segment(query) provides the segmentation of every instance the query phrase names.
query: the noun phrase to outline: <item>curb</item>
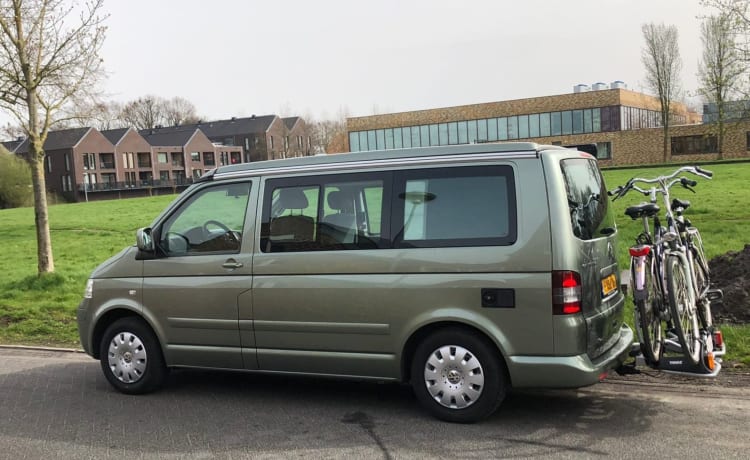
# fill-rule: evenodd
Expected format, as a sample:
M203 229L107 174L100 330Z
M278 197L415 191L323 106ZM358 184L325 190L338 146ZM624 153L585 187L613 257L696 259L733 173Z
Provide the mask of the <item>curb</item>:
M82 349L65 348L55 347L33 346L21 345L8 345L0 344L0 349L13 349L18 350L41 351L55 352L68 353L85 353Z

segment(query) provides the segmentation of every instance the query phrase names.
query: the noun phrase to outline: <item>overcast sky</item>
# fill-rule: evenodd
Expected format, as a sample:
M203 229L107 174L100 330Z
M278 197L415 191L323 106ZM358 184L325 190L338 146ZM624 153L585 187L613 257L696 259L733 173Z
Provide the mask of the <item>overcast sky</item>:
M645 91L641 55L643 22L662 22L678 26L684 90L694 93L697 85L695 75L700 54L699 15L703 14L698 0L524 0L471 1L415 0L344 1L308 0L261 1L221 0L109 0L106 5L109 29L102 53L109 76L104 85L110 99L126 101L149 93L165 97L182 96L193 102L201 115L210 119L267 114L332 117L343 108L355 116L567 93L578 83L625 81L630 89Z

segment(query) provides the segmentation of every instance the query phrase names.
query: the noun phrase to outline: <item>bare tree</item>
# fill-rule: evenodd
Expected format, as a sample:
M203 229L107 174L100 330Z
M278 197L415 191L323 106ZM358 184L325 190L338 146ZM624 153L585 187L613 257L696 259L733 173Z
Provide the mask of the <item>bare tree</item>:
M78 4L71 4L64 0L0 0L0 107L11 114L23 128L28 138L29 150L25 157L30 165L34 198L38 267L39 274L55 271L50 235L44 169L45 154L43 147L50 129L56 123L74 116L71 107L90 98L102 73L102 61L99 54L105 35L104 18L100 13L103 0L93 0Z
M178 96L163 102L163 113L165 125L171 126L194 123L198 122L199 118L197 115L196 109L193 103L184 98Z
M155 128L156 126L164 124L164 99L153 95L148 95L126 103L123 107L120 118L126 125L133 127L138 130Z
M670 145L669 130L671 122L671 101L677 98L680 91L680 75L682 64L678 46L678 32L676 27L650 23L642 26L645 43L642 53L642 61L646 70L646 82L652 91L657 94L661 104L661 121L663 128L663 161L667 162L670 158Z
M710 16L704 19L701 28L701 35L703 50L698 75L701 86L699 90L708 102L715 104L717 112L716 122L717 146L720 158L722 157L725 132L725 122L727 117L726 103L735 91L743 73L742 67L734 40L734 36L730 29L732 20L727 14L720 14L716 16Z

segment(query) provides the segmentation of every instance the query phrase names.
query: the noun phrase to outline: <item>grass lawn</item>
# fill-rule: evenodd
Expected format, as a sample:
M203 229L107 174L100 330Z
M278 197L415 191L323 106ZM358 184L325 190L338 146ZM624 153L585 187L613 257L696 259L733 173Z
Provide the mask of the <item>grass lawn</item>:
M50 222L56 269L56 274L39 278L36 274L36 251L33 210L29 208L0 210L0 234L3 240L4 253L0 265L0 343L51 345L79 347L74 311L81 298L87 277L98 264L135 241L135 229L148 225L176 195L166 195L157 197L85 203L55 205L50 207ZM746 184L750 173L750 162L706 166L715 173L713 181L698 178L697 195L676 187L672 196L690 200L692 204L687 214L702 233L707 256L711 258L731 250L740 250L749 242L747 225L750 220L750 187ZM639 224L622 215L628 205L644 201L645 197L632 193L614 203L620 237L618 252L621 267L626 268L628 263L627 248L639 230ZM729 351L727 360L750 366L750 326L724 326L724 331ZM634 176L649 177L674 170L668 167L605 171L605 179L610 189ZM632 302L629 302L628 318L632 317Z

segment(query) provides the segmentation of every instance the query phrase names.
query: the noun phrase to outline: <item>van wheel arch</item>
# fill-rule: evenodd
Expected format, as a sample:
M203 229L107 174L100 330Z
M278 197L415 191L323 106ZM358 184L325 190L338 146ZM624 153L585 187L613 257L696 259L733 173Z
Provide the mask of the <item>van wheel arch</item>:
M105 332L110 325L123 318L132 317L137 319L144 323L151 331L157 339L160 342L158 334L154 328L147 319L133 310L122 308L116 308L105 313L96 323L92 337L92 351L94 359L100 359L99 343L100 344ZM163 356L164 352L165 351L161 350Z
M512 387L512 382L510 377L506 360L503 352L494 341L489 338L485 332L473 326L458 322L445 321L426 325L414 331L405 344L402 350L401 359L401 381L407 383L411 381L411 370L415 352L420 343L426 338L441 329L452 328L459 328L473 334L482 340L496 352L498 357L502 362L502 367L508 387Z

